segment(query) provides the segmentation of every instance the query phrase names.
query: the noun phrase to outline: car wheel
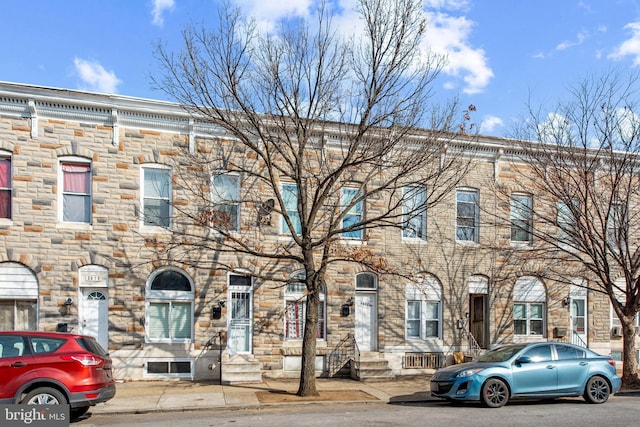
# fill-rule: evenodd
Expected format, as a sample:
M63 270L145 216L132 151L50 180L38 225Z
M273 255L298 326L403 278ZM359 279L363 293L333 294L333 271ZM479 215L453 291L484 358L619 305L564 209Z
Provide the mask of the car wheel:
M584 397L587 402L597 404L605 403L608 399L610 394L610 388L608 383L603 377L599 376L594 376L588 380L585 388Z
M47 387L41 387L33 390L26 394L25 398L20 402L23 404L35 404L42 405L63 404L67 404L67 400L61 392L53 388Z
M90 409L90 406L82 406L84 407L80 407L72 408L70 410L70 416L71 420L74 420L81 417L82 416Z
M509 398L509 391L507 386L504 381L493 377L485 382L481 390L481 401L484 406L489 407L496 408L504 406L507 402Z

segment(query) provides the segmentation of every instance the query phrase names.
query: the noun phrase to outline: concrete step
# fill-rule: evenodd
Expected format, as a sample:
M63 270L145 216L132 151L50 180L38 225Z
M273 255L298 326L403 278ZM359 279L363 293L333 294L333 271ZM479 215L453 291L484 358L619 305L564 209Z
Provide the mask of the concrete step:
M222 362L222 383L230 385L248 383L261 383L262 379L261 364L251 355L246 355L223 355Z

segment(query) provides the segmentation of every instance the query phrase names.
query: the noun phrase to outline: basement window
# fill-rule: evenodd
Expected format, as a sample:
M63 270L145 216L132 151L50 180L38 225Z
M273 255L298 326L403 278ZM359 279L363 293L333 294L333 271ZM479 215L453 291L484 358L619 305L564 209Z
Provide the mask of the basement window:
M189 378L193 377L193 359L173 359L169 360L165 359L148 359L145 365L145 374L149 377L166 377Z

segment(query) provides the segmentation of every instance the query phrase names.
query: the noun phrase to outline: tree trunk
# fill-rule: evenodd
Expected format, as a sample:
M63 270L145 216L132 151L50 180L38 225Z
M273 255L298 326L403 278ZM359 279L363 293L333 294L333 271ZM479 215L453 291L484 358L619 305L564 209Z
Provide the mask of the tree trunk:
M316 387L315 374L316 344L316 335L318 327L318 314L320 299L319 291L315 290L308 293L307 297L305 326L304 330L302 346L302 366L299 387L297 394L299 396L318 396Z
M635 388L640 386L640 382L637 371L636 348L635 342L636 336L636 331L634 323L634 316L623 319L623 363L622 382L624 388Z

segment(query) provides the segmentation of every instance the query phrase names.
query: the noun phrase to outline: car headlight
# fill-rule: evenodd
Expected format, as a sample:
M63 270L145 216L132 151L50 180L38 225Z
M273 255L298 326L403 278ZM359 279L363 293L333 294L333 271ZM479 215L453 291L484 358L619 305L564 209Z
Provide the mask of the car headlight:
M483 368L471 368L473 369L468 369L460 371L455 375L455 378L463 378L471 376L483 370Z

